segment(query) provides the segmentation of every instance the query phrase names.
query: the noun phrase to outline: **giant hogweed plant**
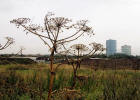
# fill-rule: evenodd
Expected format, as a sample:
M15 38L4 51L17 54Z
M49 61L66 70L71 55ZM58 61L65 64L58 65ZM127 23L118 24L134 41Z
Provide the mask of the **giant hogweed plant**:
M17 28L23 28L26 34L31 33L35 35L43 41L44 43L48 48L50 52L50 82L48 94L48 100L52 99L51 98L52 89L56 72L56 69L62 64L58 64L57 66L54 66L55 57L54 59L55 54L61 54L60 50L61 51L63 51L65 48L65 44L70 42L75 41L79 38L86 34L89 36L90 36L94 35L92 27L88 26L87 23L89 21L85 20L81 20L75 23L70 19L63 17L56 17L53 13L49 12L50 13L47 13L44 19L44 22L42 26L41 25L33 24L30 18L20 18L14 19L11 21L9 21L17 26Z

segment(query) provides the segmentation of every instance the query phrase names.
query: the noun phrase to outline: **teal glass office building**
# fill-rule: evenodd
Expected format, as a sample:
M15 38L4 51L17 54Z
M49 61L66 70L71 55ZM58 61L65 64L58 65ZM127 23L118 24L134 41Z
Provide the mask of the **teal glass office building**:
M107 56L114 55L117 51L116 47L117 49L117 44L116 40L108 39L110 40L106 40L106 54Z

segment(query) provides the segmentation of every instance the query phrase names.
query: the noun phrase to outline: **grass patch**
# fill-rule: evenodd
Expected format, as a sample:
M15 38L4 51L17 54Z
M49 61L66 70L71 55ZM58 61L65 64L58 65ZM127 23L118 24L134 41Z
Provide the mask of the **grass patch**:
M81 98L81 100L140 100L140 71L126 70L115 70L117 71L111 70L100 70L95 71L89 68L81 67L80 71L79 69L78 71L78 75L89 76L88 80L77 81L74 91L81 91L79 92L75 92L75 94L73 94L73 92L69 95L68 96L66 92L70 93L69 90L64 90L69 88L72 84L72 78L73 76L72 71L73 71L71 66L69 65L64 65L57 71L56 76L54 81L53 92L58 91L54 95L54 100L62 100L59 98L64 98L63 95L56 96L59 94L65 92L65 98L64 100L67 100L69 96L75 95L79 95L77 97ZM6 65L4 66L0 65L0 69L4 69L0 73L0 100L31 100L29 99L36 100L40 100L41 97L43 100L47 98L47 94L49 86L50 76L49 69L49 65L42 64L36 65L18 65L14 64L16 65ZM69 100L75 100L70 98L69 98ZM82 95L82 97L79 96Z

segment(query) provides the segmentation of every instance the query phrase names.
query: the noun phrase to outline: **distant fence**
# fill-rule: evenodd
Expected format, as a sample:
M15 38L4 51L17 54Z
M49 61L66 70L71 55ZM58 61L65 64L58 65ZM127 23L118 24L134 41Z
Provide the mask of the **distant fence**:
M140 69L140 59L86 59L82 61L82 62L83 65L87 65L91 66L95 68L105 68L120 69L128 68L131 69L138 69L136 70Z

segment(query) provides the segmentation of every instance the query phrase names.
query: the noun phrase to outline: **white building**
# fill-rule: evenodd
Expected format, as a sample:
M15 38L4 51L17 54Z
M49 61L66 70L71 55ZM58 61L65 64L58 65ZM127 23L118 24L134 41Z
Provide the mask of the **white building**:
M122 53L127 55L131 55L131 46L127 45L123 45L125 46L121 46L121 51Z

